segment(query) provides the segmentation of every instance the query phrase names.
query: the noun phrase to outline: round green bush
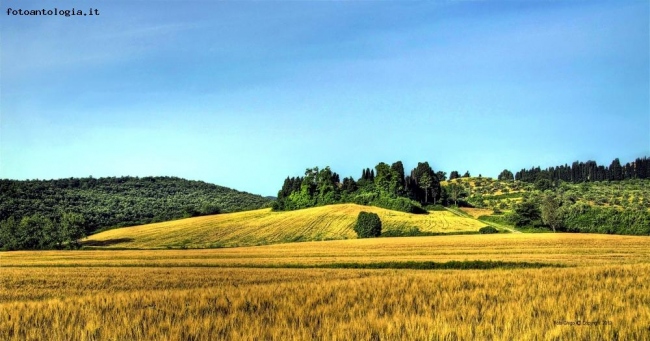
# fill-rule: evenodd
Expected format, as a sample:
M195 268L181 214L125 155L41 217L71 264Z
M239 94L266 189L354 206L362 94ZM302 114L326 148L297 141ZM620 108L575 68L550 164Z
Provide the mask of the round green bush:
M492 234L500 232L495 228L491 226L486 226L479 229L479 231L480 234Z
M358 238L365 238L376 237L380 236L382 226L381 221L378 215L374 213L361 211L359 214L354 229L357 234Z

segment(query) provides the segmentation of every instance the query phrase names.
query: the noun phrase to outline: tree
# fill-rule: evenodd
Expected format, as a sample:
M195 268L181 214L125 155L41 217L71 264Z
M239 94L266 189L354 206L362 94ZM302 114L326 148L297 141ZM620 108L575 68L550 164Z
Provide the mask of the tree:
M439 181L445 181L446 179L446 172L442 171L438 171L437 173L436 171L436 177L437 177Z
M404 167L401 161L397 161L391 165L391 170L395 177L394 181L396 184L396 193L394 194L400 195L404 192L406 184L405 183L405 174Z
M458 206L457 205L457 201L462 198L465 194L464 190L463 190L462 186L458 185L459 184L451 183L447 188L448 194L450 199L454 201L454 205Z
M512 181L514 180L514 176L512 172L506 169L505 169L499 174L498 179L498 180L503 181Z
M515 208L512 219L515 226L520 227L534 225L538 224L541 217L539 208L538 204L530 200L525 200L518 204Z
M316 176L316 191L318 195L317 201L322 204L329 204L334 202L336 198L336 191L337 187L335 181L339 176L332 172L329 166L319 170Z
M618 181L624 179L623 174L623 169L618 158L617 158L612 161L612 162L609 168L610 178L610 180Z
M554 232L562 225L562 219L559 202L554 196L550 195L545 195L542 200L540 207L540 211L543 224L550 226Z
M465 178L469 178L470 176L470 175L469 171L466 171L463 176Z
M380 236L382 227L381 221L379 217L376 213L362 211L359 214L354 229L357 234L358 238L365 238L376 237Z
M428 197L429 189L432 187L433 181L432 177L427 173L425 173L420 177L419 184L420 182L420 187L424 189L425 195L425 203L429 202L428 201Z
M0 221L0 249L9 250L15 250L19 248L18 246L17 233L19 223L16 220L12 215L11 217L6 220Z
M374 180L376 187L381 191L386 193L390 193L392 182L392 175L391 168L385 162L381 162L375 166L376 173Z
M538 190L542 191L551 190L553 189L553 184L550 180L546 179L540 179L535 182L535 186Z
M51 230L50 225L52 225L51 220L39 214L32 215L34 216L23 217L18 225L18 228L16 232L17 242L17 249L38 249L47 248L50 241L44 239L43 231L47 231Z
M215 203L207 202L205 202L200 205L199 211L199 215L210 215L219 214L221 211L220 207ZM84 219L83 218L82 215L80 218Z
M343 179L342 188L341 188L343 192L348 193L348 194L353 192L357 190L357 185L353 178L351 177L349 178L347 177Z
M450 173L449 180L453 180L459 178L460 178L459 172L457 171L453 171Z
M420 202L427 203L429 200L428 194L431 193L434 203L440 195L440 184L433 170L427 162L419 162L416 168L411 173L411 178L414 179L417 186L421 191L416 190L414 195Z
M81 238L85 237L85 220L82 215L75 213L64 213L61 218L60 227L61 231L62 241L67 244L68 248L77 248L80 246L79 241Z

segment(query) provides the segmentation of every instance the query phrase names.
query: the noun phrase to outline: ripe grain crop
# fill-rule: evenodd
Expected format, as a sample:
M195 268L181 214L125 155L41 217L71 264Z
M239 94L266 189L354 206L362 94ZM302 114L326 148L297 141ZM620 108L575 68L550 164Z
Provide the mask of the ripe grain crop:
M388 270L207 269L187 268L151 269L112 268L108 269L61 268L35 273L30 269L12 269L5 274L0 305L0 337L4 340L187 340L258 339L281 340L419 340L478 339L511 340L572 339L643 340L649 338L650 306L650 265L626 266L589 268L505 270L436 271Z
M295 243L252 247L194 250L162 250L10 252L0 253L0 339L7 340L355 340L650 340L650 238L644 237L579 234L504 234L487 235L392 238ZM441 262L450 260L559 263L567 267L475 270L343 269L307 268L235 268L240 265L259 266L288 264L319 265L350 263L385 264L381 262Z
M545 233L537 234L455 235L451 236L382 238L292 243L247 247L212 249L164 250L92 250L72 252L64 251L43 251L39 252L19 251L1 253L0 264L5 267L62 266L72 267L105 266L135 266L156 267L179 266L214 266L223 267L262 264L325 264L341 262L435 261L442 262L456 260L511 261L555 263L573 266L591 266L647 263L650 259L650 237L592 234Z

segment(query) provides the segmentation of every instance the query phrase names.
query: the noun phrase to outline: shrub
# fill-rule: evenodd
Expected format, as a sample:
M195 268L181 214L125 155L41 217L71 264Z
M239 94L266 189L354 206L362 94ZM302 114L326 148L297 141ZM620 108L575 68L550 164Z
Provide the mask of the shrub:
M480 234L492 234L500 232L495 228L491 226L486 226L479 229L479 231Z
M354 229L357 234L358 238L364 238L377 237L381 234L381 230L382 226L381 221L378 215L374 213L361 211L359 214Z

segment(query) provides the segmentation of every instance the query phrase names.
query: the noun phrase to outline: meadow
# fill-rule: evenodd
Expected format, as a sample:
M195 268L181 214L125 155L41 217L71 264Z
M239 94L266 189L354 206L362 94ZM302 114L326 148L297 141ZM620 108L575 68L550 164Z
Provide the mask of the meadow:
M90 236L84 243L88 245L115 248L208 248L258 245L304 241L351 239L357 238L353 228L360 211L378 213L382 222L382 233L386 235L407 233L414 230L420 233L442 234L449 233L466 233L477 232L485 223L459 216L447 211L437 211L426 214L413 214L394 211L376 207L351 204L338 204L286 212L273 212L267 209L191 218L110 230Z
M514 234L387 238L294 243L250 247L185 250L98 250L30 252L22 251L1 253L0 318L0 340L219 340L226 339L313 340L456 340L479 339L510 340L555 340L578 339L605 340L641 340L650 339L650 237L580 234ZM472 270L340 269L308 268L325 264L424 261L442 262L451 260L462 261L483 260L546 263L549 268ZM289 268L299 263L305 268Z

